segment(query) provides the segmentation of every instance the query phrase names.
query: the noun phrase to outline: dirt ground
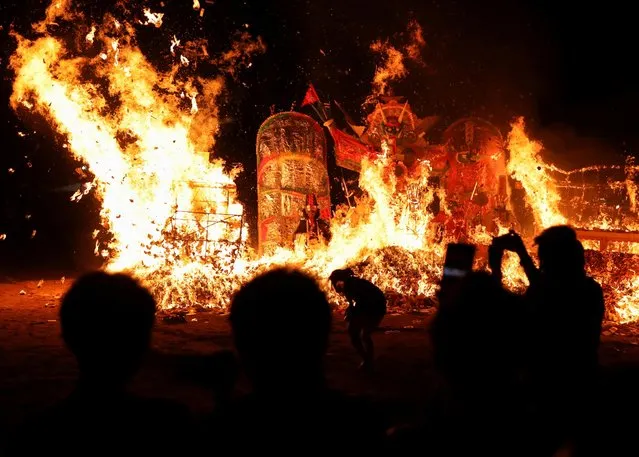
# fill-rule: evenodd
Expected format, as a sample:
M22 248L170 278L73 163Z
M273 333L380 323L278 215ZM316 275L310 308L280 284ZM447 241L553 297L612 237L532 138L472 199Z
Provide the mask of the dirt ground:
M38 287L39 280L0 283L0 428L6 432L29 415L49 406L69 393L76 375L75 363L61 341L58 317L60 297L71 281L47 280ZM350 345L341 316L336 315L327 360L329 384L346 392L370 396L388 407L389 414L397 420L414 418L436 388L438 381L432 370L431 354L426 329L432 317L432 311L387 316L375 338L378 355L377 373L367 376L356 371L357 359ZM133 389L142 394L175 399L188 405L196 415L212 409L212 400L205 376L200 369L205 363L204 356L222 349L230 349L232 345L226 316L205 312L187 316L186 322L172 323L159 320L155 331L152 354L136 381ZM634 326L619 327L608 324L604 332L601 356L603 365L611 367L639 362L639 333ZM105 310L103 319L118 319L124 317L111 315ZM241 382L240 389L246 384Z

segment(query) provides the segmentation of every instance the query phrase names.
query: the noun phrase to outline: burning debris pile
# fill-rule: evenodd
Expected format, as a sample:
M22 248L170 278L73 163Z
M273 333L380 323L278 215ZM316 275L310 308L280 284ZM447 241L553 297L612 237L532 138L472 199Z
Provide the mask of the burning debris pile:
M625 165L623 186L629 196L631 211L627 218L613 220L605 216L583 217L562 212L562 181L578 172L566 172L543 162L541 144L528 138L523 119L516 120L505 139L489 122L467 119L451 125L440 144L425 140L436 117L416 118L406 101L387 96L383 105L377 102L391 81L405 77L404 58L420 62L420 50L425 44L418 23L409 24L410 42L401 50L379 40L370 48L384 57L373 80L375 106L365 127L348 120L351 133L342 129L322 109L317 112L335 143L337 164L358 172L361 195L331 213L321 126L299 113L282 113L264 124L257 143L260 161L275 169L259 168L260 204L269 207L260 213L260 239L268 240L268 248L258 257L244 247L247 234L242 205L237 201L234 180L237 170L230 170L219 160L209 161L218 128L218 105L227 75L237 75L238 66L249 65L251 54L265 51L261 40L244 33L220 56L210 56L204 42L188 43L173 35L165 39L173 63L166 72L153 66L137 45L136 30L145 26L162 31L163 15L146 9L130 12L126 6L94 23L72 7L70 0L54 0L28 37L14 34L18 47L10 62L16 76L10 105L22 116L39 115L65 138L64 148L86 164L93 177L71 198L76 201L92 191L101 204L102 228L95 233L96 253L105 258L107 270L128 270L147 283L165 309L190 304L225 309L232 293L243 281L275 265L295 265L323 280L335 269L348 266L390 293L393 302L409 307L422 306L434 297L447 241L461 239L486 246L492 237L517 226L510 189L514 184L524 190L524 206L533 215L534 231L551 225L578 221L581 229L632 231L639 228L636 212L636 168L630 163ZM610 318L625 323L639 318L639 270L631 244L617 245L623 253L591 253L590 272L606 287ZM294 244L295 220L303 210L307 227L315 226L308 218L316 213L330 224L330 237ZM295 134L295 142L271 129L295 120L315 127L313 139ZM527 284L516 257L505 258L505 282L515 290ZM198 77L195 63L204 59L220 68L218 77ZM311 106L320 101L313 90L307 101ZM205 11L194 1L194 10Z

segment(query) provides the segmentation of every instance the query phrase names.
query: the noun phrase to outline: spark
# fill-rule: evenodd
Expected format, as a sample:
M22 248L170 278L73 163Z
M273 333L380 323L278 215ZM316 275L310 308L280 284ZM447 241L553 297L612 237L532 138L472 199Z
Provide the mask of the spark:
M91 30L86 36L86 41L90 43L93 43L95 38L96 28L95 26L92 26Z
M174 35L171 41L170 51L172 55L175 55L175 48L180 46L180 40Z
M195 114L199 111L196 99L197 98L197 94L193 94L190 98L191 98L191 114Z
M144 25L152 24L153 25L157 28L162 27L164 13L154 13L148 8L143 9L143 13L147 19L143 24Z

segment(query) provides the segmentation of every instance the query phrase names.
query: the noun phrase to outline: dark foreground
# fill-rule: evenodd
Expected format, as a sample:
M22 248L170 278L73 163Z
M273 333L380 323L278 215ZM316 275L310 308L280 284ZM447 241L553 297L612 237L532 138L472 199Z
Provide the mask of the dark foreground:
M37 412L63 398L70 392L77 375L74 360L61 342L58 318L59 298L70 282L46 281L38 288L38 280L0 284L0 433L7 433L29 415ZM384 319L383 328L374 336L378 357L376 372L370 376L356 371L358 360L349 343L342 316L336 313L326 364L329 380L332 386L348 393L369 396L387 412L390 422L414 420L436 393L440 383L432 367L430 344L426 332L432 312L397 315L391 314ZM209 387L206 356L220 350L233 348L226 317L215 313L204 312L186 316L186 322L171 322L158 318L152 352L146 365L134 383L134 390L140 394L174 399L188 405L194 414L206 413L214 407ZM617 372L639 365L639 329L632 324L620 327L609 324L605 328L600 358L609 378L611 398L617 396L620 402L639 389L639 382L621 386L615 382ZM102 317L107 320L126 319L126 316L113 315L106 308ZM246 383L241 381L238 390L245 390Z

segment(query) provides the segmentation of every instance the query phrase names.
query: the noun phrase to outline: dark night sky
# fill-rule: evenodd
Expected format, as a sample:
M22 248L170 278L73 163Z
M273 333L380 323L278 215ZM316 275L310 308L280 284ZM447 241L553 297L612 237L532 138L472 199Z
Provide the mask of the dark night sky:
M204 18L199 19L191 8L191 0L166 0L162 9L157 1L138 2L166 12L163 40L174 30L193 37L206 36L214 49L224 49L233 33L248 24L250 33L262 36L269 50L253 60L253 66L229 84L222 112L225 123L215 152L230 161L244 163L246 171L238 181L249 216L255 215L255 170L254 139L260 123L269 115L271 105L279 112L300 101L310 80L324 98L337 100L357 118L364 116L360 106L369 91L376 60L367 48L374 39L386 38L399 43L411 17L421 24L427 44L423 55L426 68L409 64L410 76L394 86L395 93L408 96L417 115L441 114L445 124L461 116L477 115L491 119L505 130L513 116L526 115L533 130L554 152L552 159L564 166L600 161L619 160L639 146L639 113L639 84L633 70L638 41L630 7L617 0L595 5L571 0L560 2L497 0L364 2L352 0L288 0L260 1L218 0L207 6ZM68 202L69 195L50 192L56 187L74 183L73 163L44 130L21 139L16 132L25 128L8 107L12 73L5 67L14 45L7 35L12 24L19 32L40 18L48 1L11 0L0 3L2 51L2 151L0 155L0 187L3 205L0 209L0 233L8 233L8 239L0 242L0 262L15 269L38 260L43 268L81 268L89 266L93 245L89 234L97 222L96 204L87 198L77 205ZM110 2L85 1L96 16ZM154 41L141 44L152 52ZM33 240L29 239L33 228L39 231ZM11 176L6 171L10 166L17 171Z

